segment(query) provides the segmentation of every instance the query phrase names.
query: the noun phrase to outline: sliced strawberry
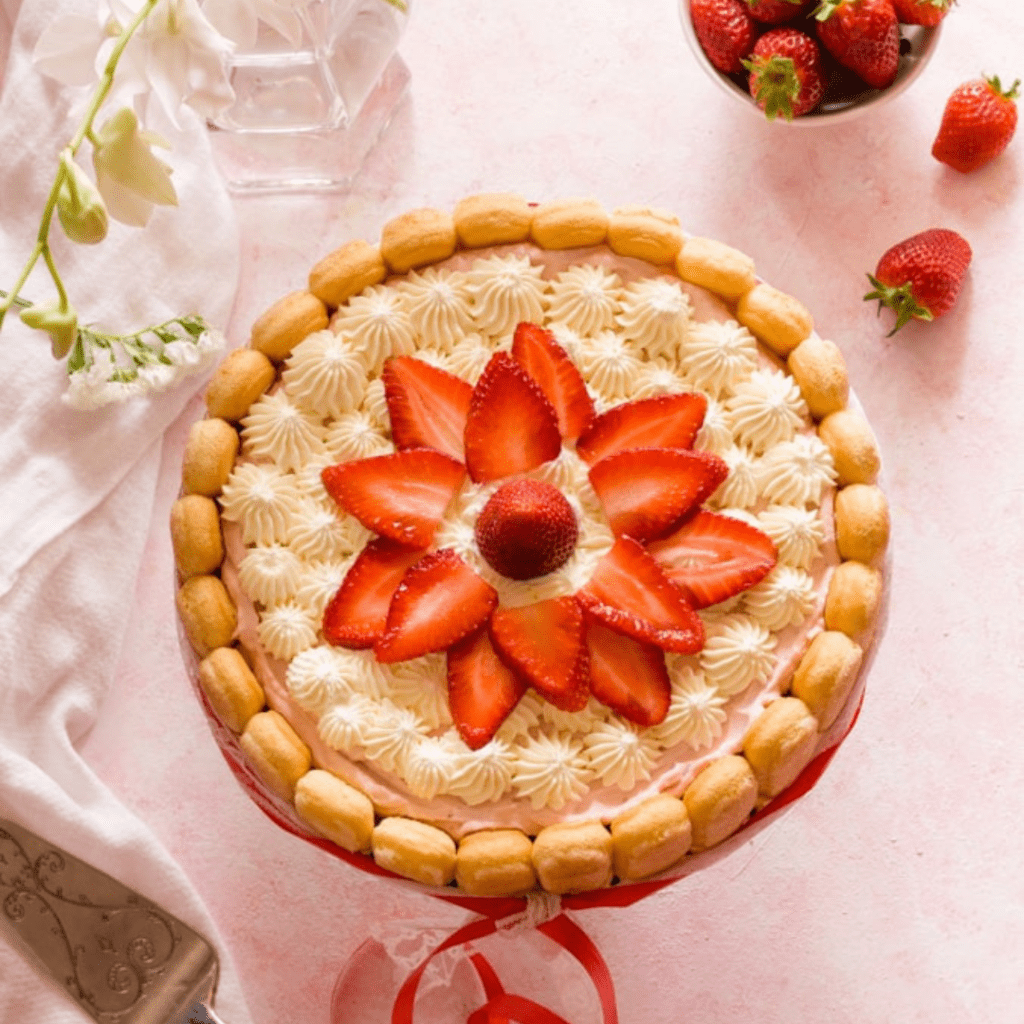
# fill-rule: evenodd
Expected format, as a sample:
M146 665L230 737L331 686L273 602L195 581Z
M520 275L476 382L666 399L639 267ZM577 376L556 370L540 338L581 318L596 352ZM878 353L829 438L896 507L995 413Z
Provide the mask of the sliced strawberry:
M539 386L556 411L561 437L573 441L587 429L595 414L593 401L586 388L583 378L565 350L557 342L551 332L534 323L522 322L515 329L512 348L512 356Z
M584 632L583 609L573 596L550 599L521 607L497 609L491 617L490 628L491 638L499 657L554 706L566 711L580 711L588 702L588 663Z
M539 386L507 352L498 352L491 359L473 390L465 431L466 465L472 479L479 483L529 471L559 455L561 444L557 414Z
M449 648L447 654L447 674L450 711L459 734L470 749L478 749L488 743L528 688L526 682L504 665L494 650L487 627L482 627Z
M449 502L464 480L465 468L463 464L433 449L419 448L325 467L321 475L325 487L338 504L372 531L413 548L424 549L430 545L435 530Z
M588 614L586 634L590 660L591 691L595 698L630 721L642 726L656 726L665 719L670 703L671 687L663 651L655 645L646 644L608 628Z
M368 543L349 569L339 589L326 608L322 626L325 639L332 645L360 649L372 647L383 634L392 597L407 570L425 555L422 551L411 549L386 538L375 538Z
M460 461L464 460L464 435L472 388L468 382L442 369L411 357L391 357L385 362L381 375L385 390L394 442L399 450L423 447L434 449Z
M591 579L575 596L589 613L614 630L645 643L652 643L665 650L687 654L699 651L704 645L704 625L690 604L683 590L667 577L655 559L635 540L629 537L619 537L611 549L599 562Z
M373 647L378 661L388 663L407 660L429 653L447 649L486 622L497 604L497 592L451 549L443 549L424 556L406 571L392 597L383 634Z
M603 459L590 469L589 477L613 531L618 536L629 536L644 542L663 536L711 495L729 474L725 461L713 454L672 448L640 448L622 451Z
M578 455L590 465L623 450L637 448L667 448L690 449L702 425L707 409L707 399L702 393L685 393L676 395L668 395L619 404L597 417L580 437L577 446Z
M777 554L773 541L758 529L732 517L702 510L687 520L671 535L650 545L648 551L662 567L666 575L684 589L694 607L703 608L727 599L753 586L766 576L776 564Z

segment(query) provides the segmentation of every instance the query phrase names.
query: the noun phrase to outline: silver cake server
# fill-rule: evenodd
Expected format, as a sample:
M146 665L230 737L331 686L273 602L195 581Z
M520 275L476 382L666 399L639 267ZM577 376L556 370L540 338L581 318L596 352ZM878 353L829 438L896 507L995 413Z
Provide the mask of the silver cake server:
M101 1024L223 1024L211 1009L219 970L218 956L206 940L172 915L102 872L12 822L0 818L0 936L9 937L88 1014Z

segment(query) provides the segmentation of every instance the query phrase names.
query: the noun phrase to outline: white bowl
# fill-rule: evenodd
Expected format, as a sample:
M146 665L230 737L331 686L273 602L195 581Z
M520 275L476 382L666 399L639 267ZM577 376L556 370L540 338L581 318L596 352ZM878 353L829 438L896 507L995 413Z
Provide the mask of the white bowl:
M842 91L833 86L827 87L825 98L816 110L787 122L784 118L776 118L775 122L800 127L831 125L849 120L892 100L906 90L923 70L934 52L941 30L941 25L932 28L910 25L901 25L901 54L896 79L887 89L878 90L861 83L852 90ZM690 0L679 0L679 10L684 34L698 62L710 78L759 117L766 118L746 87L739 84L733 77L723 74L709 60L696 36L690 13ZM853 72L845 72L844 80L855 80ZM831 59L822 47L826 61Z

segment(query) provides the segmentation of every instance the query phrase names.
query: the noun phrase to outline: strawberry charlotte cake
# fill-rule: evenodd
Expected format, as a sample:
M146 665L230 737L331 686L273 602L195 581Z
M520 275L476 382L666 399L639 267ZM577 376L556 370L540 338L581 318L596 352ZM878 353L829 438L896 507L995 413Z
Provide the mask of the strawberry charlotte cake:
M880 600L889 523L874 435L848 399L848 379L838 347L816 335L806 307L757 279L751 258L719 242L685 235L674 216L635 206L608 213L588 199L532 205L512 194L467 197L451 213L420 208L386 224L379 245L350 241L312 267L307 289L286 295L256 321L249 346L228 355L205 395L209 416L193 426L184 456L183 491L171 514L181 621L200 662L197 677L216 719L235 734L251 770L316 834L417 882L483 895L578 892L649 877L721 842L793 781L849 715Z

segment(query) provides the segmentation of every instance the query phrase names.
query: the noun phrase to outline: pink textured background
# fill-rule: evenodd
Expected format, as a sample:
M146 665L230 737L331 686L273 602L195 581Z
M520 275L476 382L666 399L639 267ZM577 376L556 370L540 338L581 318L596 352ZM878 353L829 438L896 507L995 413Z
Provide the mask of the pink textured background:
M822 333L843 347L855 388L880 438L893 517L891 613L859 723L817 789L730 858L627 910L592 910L579 918L612 967L623 1024L736 1021L769 1024L1007 1021L1019 1019L1024 926L1020 828L1024 763L1018 742L1024 699L1021 627L1024 477L1018 443L1024 431L1021 266L1024 257L1023 138L989 168L966 178L937 164L928 153L945 99L954 85L983 71L1011 79L1024 73L1024 10L1003 0L963 0L953 12L932 63L908 93L862 121L808 132L759 122L707 81L685 47L674 0L520 0L514 4L419 0L401 49L413 75L411 96L350 194L239 200L245 273L231 327L232 341L244 344L251 319L281 294L302 286L311 263L348 237L376 238L387 219L418 204L445 207L474 191L512 189L537 200L585 194L613 206L641 202L676 211L689 231L722 239L753 255L762 277L806 300ZM152 827L192 878L210 908L242 978L255 1024L327 1024L332 981L374 920L427 917L454 926L463 913L365 876L274 828L234 782L212 741L181 664L174 623L167 513L177 488L185 420L169 433L148 552L119 678L84 752L100 777ZM938 324L912 325L892 340L862 297L866 272L893 241L932 226L954 227L971 241L976 260L956 311ZM574 1021L594 1020L595 1004L582 975L570 973L582 992ZM167 672L152 675L153 649L164 652Z

